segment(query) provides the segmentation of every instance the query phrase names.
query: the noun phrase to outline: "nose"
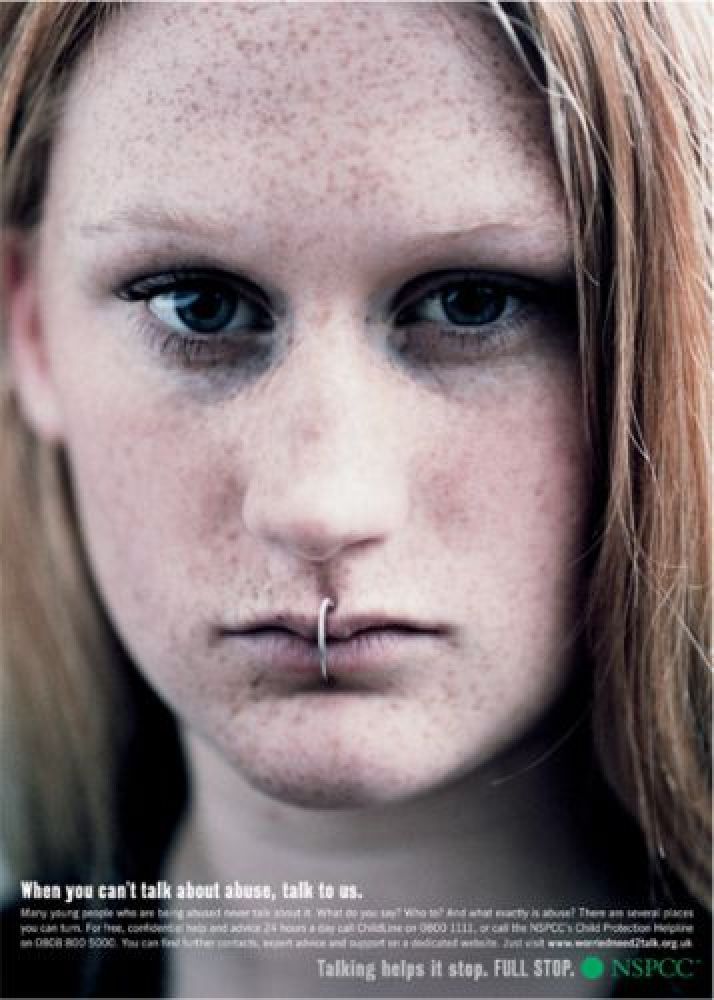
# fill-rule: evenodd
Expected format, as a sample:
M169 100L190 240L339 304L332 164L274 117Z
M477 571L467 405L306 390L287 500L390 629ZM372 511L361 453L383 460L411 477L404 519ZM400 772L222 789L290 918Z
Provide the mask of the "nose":
M250 534L304 561L324 564L357 546L387 541L406 518L408 495L405 467L395 435L398 422L389 376L364 358L339 358L339 351L322 351L317 359L299 358L284 362L284 369L274 375L270 390L265 393L251 447L250 471L243 501L243 521Z

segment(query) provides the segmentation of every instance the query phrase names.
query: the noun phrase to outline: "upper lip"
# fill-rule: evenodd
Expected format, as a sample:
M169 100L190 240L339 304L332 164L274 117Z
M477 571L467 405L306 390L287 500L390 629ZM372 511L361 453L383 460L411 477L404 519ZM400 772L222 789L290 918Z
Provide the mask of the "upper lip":
M398 630L407 633L422 633L436 635L446 631L443 625L422 621L407 614L378 612L365 612L353 614L340 614L339 608L328 614L326 621L327 638L334 640L348 640L365 632L385 630ZM245 621L231 625L223 626L220 630L222 634L245 635L259 634L260 632L281 631L294 634L308 641L315 641L317 633L317 615L283 611L275 613L259 614Z

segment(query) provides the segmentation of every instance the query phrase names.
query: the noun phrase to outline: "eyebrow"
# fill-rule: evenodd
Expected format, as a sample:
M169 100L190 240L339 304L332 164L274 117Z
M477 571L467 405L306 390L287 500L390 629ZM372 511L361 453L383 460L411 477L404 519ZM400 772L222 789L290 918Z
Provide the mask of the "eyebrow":
M196 216L176 209L136 206L110 213L107 217L95 222L81 224L78 228L80 235L86 238L92 238L129 232L159 231L174 234L182 234L202 236L212 239L224 237L238 228L225 221L215 222L203 216Z
M553 269L567 270L572 267L573 245L564 216L553 219L552 212L497 220L488 216L479 224L456 229L433 228L406 236L402 245L404 250L427 255L436 254L462 243L467 250L470 243L482 241L492 250L503 239L505 247L517 240L523 250L523 244L532 241L540 244L536 252L546 258ZM116 210L99 220L80 224L77 229L81 237L88 240L134 235L145 236L154 233L183 242L187 239L210 242L213 247L217 243L235 238L241 230L239 222L231 222L229 212L221 220L185 211L179 207L143 205L139 204Z
M213 238L228 235L239 227L224 220L215 221L203 215L197 215L175 208L139 205L115 211L95 222L85 222L78 227L79 234L89 238L126 232L153 230L186 235L205 235ZM513 231L533 230L534 215L498 222L488 219L481 224L460 229L430 230L422 235L437 240L477 236L488 230ZM553 232L559 231L560 227L550 226ZM418 235L415 240L422 239Z

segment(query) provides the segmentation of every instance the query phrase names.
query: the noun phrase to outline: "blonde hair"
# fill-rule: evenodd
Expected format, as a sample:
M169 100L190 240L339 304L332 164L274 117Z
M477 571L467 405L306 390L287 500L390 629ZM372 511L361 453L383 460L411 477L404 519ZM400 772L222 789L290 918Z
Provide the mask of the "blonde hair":
M708 399L709 345L708 130L709 65L704 5L607 3L494 4L490 6L549 101L554 143L571 216L578 287L582 376L595 482L592 558L587 603L589 649L594 671L594 718L598 751L609 781L641 825L651 857L665 861L700 900L709 894L711 825L709 624ZM135 718L136 682L94 592L82 550L61 450L36 439L20 417L8 374L2 373L0 477L4 489L0 526L4 580L2 599L2 670L12 711L5 759L12 762L13 859L22 868L96 869L114 863L117 800L106 793L120 770L128 736L115 730L118 717ZM1 63L0 154L2 165L2 226L30 230L40 218L45 175L64 86L73 65L116 9L113 3L29 3L0 8ZM153 717L162 710L143 695ZM53 762L37 769L38 758Z

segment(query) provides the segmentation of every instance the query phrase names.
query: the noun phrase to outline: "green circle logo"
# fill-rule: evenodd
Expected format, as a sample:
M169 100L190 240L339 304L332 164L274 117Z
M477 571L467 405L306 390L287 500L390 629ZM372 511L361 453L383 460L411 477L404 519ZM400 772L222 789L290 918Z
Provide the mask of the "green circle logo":
M580 971L585 978L591 980L598 979L604 974L605 966L602 960L596 956L588 956L580 963Z

